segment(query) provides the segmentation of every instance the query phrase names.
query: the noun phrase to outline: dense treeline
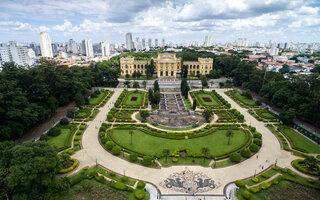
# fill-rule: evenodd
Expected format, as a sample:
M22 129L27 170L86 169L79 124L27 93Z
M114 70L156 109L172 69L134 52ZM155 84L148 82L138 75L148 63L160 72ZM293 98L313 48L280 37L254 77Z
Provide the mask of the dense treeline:
M314 75L305 77L291 76L288 79L284 78L282 74L277 72L266 72L263 70L256 69L256 62L241 61L238 56L219 56L214 61L214 68L222 70L222 74L228 77L232 77L235 85L243 88L247 88L265 98L269 100L275 105L283 108L283 121L287 123L292 122L292 118L296 115L308 120L312 121L315 125L320 126L320 79L318 78L319 74L314 74Z
M0 141L7 140L14 140L22 136L28 129L50 117L56 111L59 106L65 105L72 101L78 93L84 94L89 89L94 86L116 86L118 82L119 70L119 66L118 61L114 60L106 62L101 62L96 64L92 64L88 67L76 67L58 66L54 63L44 62L40 67L27 69L17 66L13 63L5 63L2 67L2 72L0 72Z

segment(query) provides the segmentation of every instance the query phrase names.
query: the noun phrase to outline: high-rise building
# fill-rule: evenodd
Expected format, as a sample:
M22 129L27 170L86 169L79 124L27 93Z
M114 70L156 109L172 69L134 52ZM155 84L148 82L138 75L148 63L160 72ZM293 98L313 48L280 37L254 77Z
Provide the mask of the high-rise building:
M166 39L162 38L162 45L163 47L167 44L165 44L165 40Z
M92 40L90 39L84 39L86 40L82 40L82 55L88 56L89 57L93 57L93 47Z
M155 39L155 47L158 47L158 39Z
M145 38L142 38L142 48L145 49L146 47Z
M212 37L211 34L209 34L205 36L205 42L204 46L208 47L211 46L212 46L212 42L211 41Z
M148 40L148 44L149 48L152 47L152 39L150 37Z
M110 55L110 44L108 40L105 40L105 41L101 43L102 58L103 57L109 57Z
M130 33L126 33L126 49L130 51L133 49L132 33L128 32Z
M72 39L69 40L68 48L68 52L76 54L78 53L78 50L77 43Z
M41 53L42 57L47 57L52 58L53 56L52 48L51 43L50 37L48 33L42 32L40 32L39 35L40 43Z
M2 63L6 62L10 62L10 58L9 51L7 47L4 47L0 46L0 68L2 65Z
M34 62L31 56L35 57L32 49L28 49L26 46L18 46L16 42L11 41L10 43L9 41L9 45L5 45L1 47L0 48L0 62L14 62L18 65L23 65L21 66L28 65L33 65ZM29 56L29 51L31 50L33 53L33 55Z

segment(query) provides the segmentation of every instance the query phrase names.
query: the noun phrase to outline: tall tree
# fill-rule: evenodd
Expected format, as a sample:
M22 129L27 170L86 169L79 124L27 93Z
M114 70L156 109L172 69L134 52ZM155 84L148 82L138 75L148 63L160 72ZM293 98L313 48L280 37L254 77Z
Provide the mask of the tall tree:
M159 84L157 80L155 80L154 85L154 92L157 93L155 92L160 91Z
M226 132L226 137L228 137L228 146L230 143L230 138L233 137L234 133L234 132L229 130L229 131Z
M203 156L204 154L204 162L206 158L206 157L209 152L209 148L208 147L204 147L201 149Z
M167 162L167 157L169 156L170 152L170 150L168 149L163 149L163 154L165 158L165 162Z

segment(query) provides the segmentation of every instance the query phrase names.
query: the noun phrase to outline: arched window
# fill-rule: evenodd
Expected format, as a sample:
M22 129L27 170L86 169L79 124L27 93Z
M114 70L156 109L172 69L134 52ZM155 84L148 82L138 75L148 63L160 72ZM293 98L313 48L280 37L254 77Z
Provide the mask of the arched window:
M134 69L136 69L136 65L134 63Z
M126 64L126 69L128 69L128 66Z
M197 65L197 69L199 69L199 65Z

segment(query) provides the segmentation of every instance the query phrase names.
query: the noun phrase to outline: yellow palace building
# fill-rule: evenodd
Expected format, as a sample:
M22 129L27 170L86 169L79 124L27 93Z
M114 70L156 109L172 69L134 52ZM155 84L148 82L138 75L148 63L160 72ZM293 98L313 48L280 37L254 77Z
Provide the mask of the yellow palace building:
M213 68L213 58L198 58L198 61L182 61L182 58L177 58L175 53L159 53L157 58L152 58L154 62L155 67L155 71L158 77L166 76L169 77L175 77L180 76L181 72L183 68L182 65L187 66L188 71L188 75L192 75L194 76L198 74L204 75L208 74ZM146 75L146 68L150 61L140 60L136 60L133 58L129 58L122 57L120 60L121 72L121 76L125 76L127 74L131 75L135 72L140 73L143 75Z

